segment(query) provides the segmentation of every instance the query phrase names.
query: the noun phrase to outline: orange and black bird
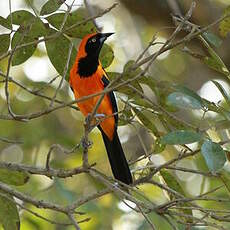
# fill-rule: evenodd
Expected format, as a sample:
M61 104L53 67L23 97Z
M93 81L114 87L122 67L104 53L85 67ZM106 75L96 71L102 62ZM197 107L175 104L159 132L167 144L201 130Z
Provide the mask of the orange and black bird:
M109 84L109 80L99 60L99 55L104 42L107 38L114 33L94 33L85 36L81 41L75 61L71 69L69 82L76 99L103 91L105 87ZM106 149L113 174L115 178L127 184L132 184L132 178L127 161L124 154L117 132L118 118L118 112L116 100L113 92L111 91L105 95L98 108L97 113L105 115L105 119L101 121L99 125L97 126L101 132ZM100 95L78 103L78 107L84 116L88 116L92 112L100 97Z

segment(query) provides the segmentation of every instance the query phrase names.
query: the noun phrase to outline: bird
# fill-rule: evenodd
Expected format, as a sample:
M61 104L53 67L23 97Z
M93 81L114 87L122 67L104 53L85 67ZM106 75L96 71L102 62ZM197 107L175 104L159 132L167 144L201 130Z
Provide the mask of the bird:
M102 47L107 38L111 36L114 33L101 33L96 32L84 36L79 46L75 61L70 71L69 83L76 99L93 94L102 92L105 87L109 85L109 79L99 59L99 55ZM101 133L114 177L118 180L128 185L133 183L133 181L131 173L117 132L118 124L118 111L116 99L113 91L108 92L110 93L105 94L96 112L96 114L105 116L97 126ZM78 107L85 117L91 114L101 95L99 95L77 103Z

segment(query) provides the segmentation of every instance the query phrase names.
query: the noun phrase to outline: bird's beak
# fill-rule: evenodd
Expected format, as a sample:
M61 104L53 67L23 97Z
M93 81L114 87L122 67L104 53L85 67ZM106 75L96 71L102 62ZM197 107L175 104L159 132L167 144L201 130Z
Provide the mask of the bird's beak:
M100 42L102 43L110 36L114 34L115 33L101 33Z

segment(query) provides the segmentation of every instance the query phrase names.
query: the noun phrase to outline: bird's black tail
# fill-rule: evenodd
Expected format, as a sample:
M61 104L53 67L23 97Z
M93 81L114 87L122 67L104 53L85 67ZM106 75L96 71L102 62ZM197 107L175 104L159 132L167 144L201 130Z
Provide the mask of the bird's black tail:
M112 141L110 141L108 137L106 135L101 128L99 128L102 134L104 142L107 152L109 159L109 160L114 177L119 180L126 184L132 184L132 176L126 159L124 154L118 135L116 130Z

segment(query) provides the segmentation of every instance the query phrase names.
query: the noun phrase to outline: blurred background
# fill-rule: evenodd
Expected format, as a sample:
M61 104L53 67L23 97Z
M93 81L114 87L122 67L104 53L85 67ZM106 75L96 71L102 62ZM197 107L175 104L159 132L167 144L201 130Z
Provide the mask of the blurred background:
M96 20L97 24L103 28L103 32L116 32L107 43L113 48L115 59L107 71L122 72L124 66L127 61L136 59L155 34L158 42L165 42L175 28L171 15L184 15L190 7L191 0L120 0L118 6L107 14ZM64 108L26 123L13 121L0 120L0 137L5 137L10 139L22 141L22 144L0 142L0 161L14 162L40 166L44 166L49 148L53 144L59 144L66 148L70 148L79 143L83 134L83 125L84 119L80 112L69 108ZM223 98L211 80L215 79L222 84L228 94L230 89L221 74L211 70L199 60L194 58L186 53L179 47L160 55L150 68L149 73L154 79L174 83L180 83L195 91L201 96L212 102L219 103ZM109 194L99 199L82 206L79 210L87 213L91 220L81 225L82 229L91 230L113 230L127 229L138 230L149 229L143 217L132 210L113 195ZM47 200L61 204L68 204L81 197L104 187L93 179L86 175L81 174L76 177L65 179L56 179L52 180L42 176L32 176L27 184L19 188L21 191L31 194L34 198ZM51 79L58 75L47 56L45 45L40 43L33 56L24 63L10 68L10 76L33 90L42 88L43 94L51 95L58 85L61 78L57 78L49 87L43 88ZM129 160L134 160L143 155L146 150L149 154L153 151L154 139L151 135L137 120L128 125L120 125L119 130L120 138ZM229 0L196 0L197 5L192 16L191 21L197 25L204 26L209 24L221 16L224 10L230 2ZM13 111L18 114L22 114L37 111L48 105L48 101L30 94L14 84L9 85ZM96 168L104 173L112 175L102 140L99 132L96 128L90 135L90 139L94 143L89 151L89 157L90 163L96 162ZM175 174L189 195L197 195L208 190L215 182L196 174L180 172ZM33 230L48 229L52 230L73 229L73 227L65 227L52 225L21 210L22 230ZM80 149L69 156L55 150L52 156L51 167L57 167L70 168L80 166L82 155ZM140 188L153 202L160 205L168 199L159 188L143 184ZM12 2L12 11L23 9L31 11L31 4L39 11L46 0L18 0ZM230 38L228 37L215 49L226 65L230 66ZM178 151L174 147L167 147L162 153L152 155L151 159L154 164L158 165L170 159ZM89 4L95 6L92 10L96 13L99 9L104 9L112 5L116 1L89 0ZM179 162L177 166L195 169L199 167L205 168L203 163L198 164L199 158L192 161L187 159ZM170 229L167 223L157 215L151 213L151 218L158 229ZM59 99L67 101L74 98L66 82L60 92ZM5 100L4 84L0 84L0 110L2 114L7 111ZM6 18L9 14L9 0L0 0L0 15ZM188 44L190 49L204 55L206 51L198 41L194 40ZM200 121L202 114L198 111L191 114L179 113L177 115L196 122ZM62 221L66 220L63 216L30 207L47 217ZM147 95L154 101L154 95L150 88L143 86ZM122 100L125 95L117 94L120 110L124 107ZM7 59L0 61L0 69L6 71ZM74 10L84 4L82 0L75 0ZM161 44L151 47L149 53L157 52ZM211 28L211 31L218 36L218 26ZM0 26L0 33L8 33L8 30ZM210 119L215 119L216 113L209 113ZM216 141L220 138L215 133ZM72 4L71 0L65 3ZM131 168L137 167L132 165Z

